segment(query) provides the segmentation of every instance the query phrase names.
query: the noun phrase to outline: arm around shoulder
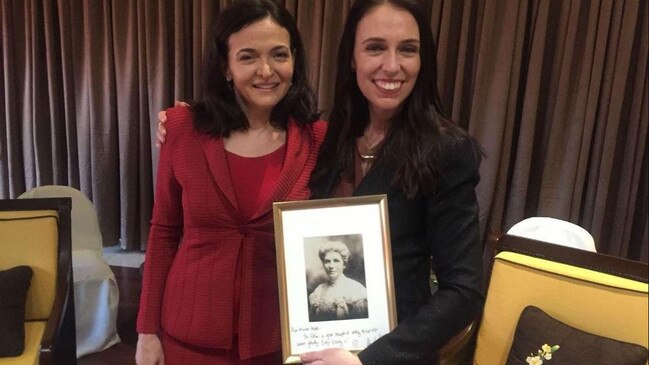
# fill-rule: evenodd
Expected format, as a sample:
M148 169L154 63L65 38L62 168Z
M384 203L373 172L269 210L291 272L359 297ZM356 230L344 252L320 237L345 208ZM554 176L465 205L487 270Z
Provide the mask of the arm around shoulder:
M170 129L176 128L180 126L189 126L193 127L193 121L194 115L191 108L186 106L178 106L167 109L165 112L168 120L164 123L168 134Z
M317 121L316 121L312 124L312 128L314 135L315 140L319 147L319 145L323 142L324 138L327 131L328 125L327 121L319 120Z

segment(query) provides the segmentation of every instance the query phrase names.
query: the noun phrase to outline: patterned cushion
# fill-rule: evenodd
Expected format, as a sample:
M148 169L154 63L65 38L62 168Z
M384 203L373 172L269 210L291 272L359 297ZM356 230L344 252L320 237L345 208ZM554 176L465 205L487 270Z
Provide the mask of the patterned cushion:
M644 365L647 359L647 349L639 345L620 341L592 334L570 326L550 316L537 307L529 306L523 310L517 325L512 346L506 364L511 365L517 364L522 365L528 364L527 358L539 355L538 351L543 351L542 346L547 345L552 346L559 345L558 349L552 353L550 359L541 358L544 365L566 365L571 364L608 365L612 364L621 365ZM530 364L541 363L531 360Z

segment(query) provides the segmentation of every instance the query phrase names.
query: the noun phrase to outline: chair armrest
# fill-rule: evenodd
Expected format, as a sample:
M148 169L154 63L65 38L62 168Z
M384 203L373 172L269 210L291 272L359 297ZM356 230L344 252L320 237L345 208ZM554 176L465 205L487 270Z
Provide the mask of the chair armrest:
M45 365L69 364L76 365L76 338L75 323L73 282L71 238L70 204L60 207L68 212L59 215L59 243L64 245L59 251L59 257L57 265L56 292L50 316L48 318L41 343L39 358L39 363Z
M60 353L66 351L60 351L59 348L65 346L65 342L71 341L76 344L76 337L73 325L71 331L68 329L70 320L70 312L74 312L74 302L73 293L71 289L73 285L71 271L70 269L67 276L57 278L57 291L51 314L47 321L40 348L40 364L47 365L54 365L62 363L58 359ZM67 364L71 362L64 362Z
M470 323L470 324L448 341L440 351L440 363L444 364L450 361L461 351L468 345L474 335L476 326L476 321Z

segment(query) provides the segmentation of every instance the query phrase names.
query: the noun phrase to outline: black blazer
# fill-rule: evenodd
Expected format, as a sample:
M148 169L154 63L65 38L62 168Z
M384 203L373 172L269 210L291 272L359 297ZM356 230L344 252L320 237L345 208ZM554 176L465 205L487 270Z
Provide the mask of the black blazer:
M446 342L478 316L483 304L481 249L479 237L478 208L475 187L479 180L479 152L469 137L444 137L441 157L441 175L431 196L407 199L403 191L391 185L396 166L380 156L354 192L353 196L387 194L396 300L399 325L390 333L380 338L360 353L359 357L364 365L429 364L436 363L439 351ZM319 194L314 198L328 198L341 172L332 172ZM429 282L431 267L431 256L434 262L434 270L439 283L439 290L432 296Z

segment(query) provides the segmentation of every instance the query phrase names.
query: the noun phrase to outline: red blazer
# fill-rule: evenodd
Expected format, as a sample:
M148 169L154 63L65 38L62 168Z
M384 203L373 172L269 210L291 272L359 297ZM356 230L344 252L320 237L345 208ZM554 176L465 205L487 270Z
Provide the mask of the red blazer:
M275 250L272 215L272 202L278 201L307 199L310 195L308 184L327 125L320 121L308 126L299 126L291 119L288 124L286 156L278 183L272 195L250 219L244 219L239 215L222 139L194 131L190 109L180 107L167 110L167 140L160 152L153 213L146 257L137 329L139 333L157 333L162 329L173 337L190 344L211 348L232 349L233 333L237 332L240 357L244 359L279 350L281 343ZM237 260L240 264L240 298L233 298ZM239 323L233 323L233 308L236 302L239 306Z

